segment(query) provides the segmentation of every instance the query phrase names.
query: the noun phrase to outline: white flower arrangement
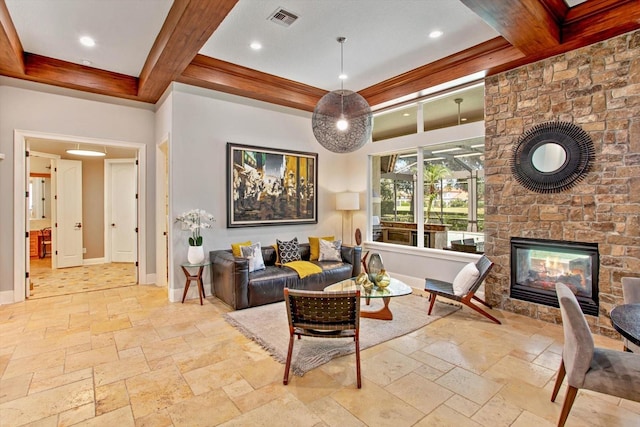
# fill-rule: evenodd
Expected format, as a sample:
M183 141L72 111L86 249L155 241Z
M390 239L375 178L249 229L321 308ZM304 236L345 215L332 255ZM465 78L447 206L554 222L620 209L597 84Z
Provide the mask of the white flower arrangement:
M206 211L198 209L193 209L180 215L176 218L176 222L182 222L182 230L190 230L192 234L189 238L189 246L202 246L203 242L203 238L200 230L204 228L211 228L215 218Z

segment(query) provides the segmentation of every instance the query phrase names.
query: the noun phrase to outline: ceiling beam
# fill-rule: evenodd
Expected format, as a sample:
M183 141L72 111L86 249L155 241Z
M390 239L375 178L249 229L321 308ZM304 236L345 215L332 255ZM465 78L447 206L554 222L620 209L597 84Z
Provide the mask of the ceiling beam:
M321 89L269 74L263 73L252 69L202 55L197 55L177 80L179 82L241 96L280 105L308 111L312 111L320 98L326 94L326 90Z
M38 55L25 53L24 57L25 67L25 74L13 76L27 80L94 93L107 95L130 99L137 99L137 78L126 75L98 69Z
M532 55L558 46L561 41L561 27L556 15L539 0L500 1L490 0L460 0L464 4L513 45L526 55Z
M24 72L23 51L21 43L5 2L5 0L0 0L0 69L16 74L20 74Z
M373 106L405 96L416 93L428 88L479 72L489 69L492 65L508 63L525 56L501 36L450 56L415 69L364 89L358 92Z
M193 59L234 6L238 0L175 0L147 58L139 78L139 90L138 95L141 100L152 102L156 102L172 81L176 80Z
M592 0L571 9L567 15L563 30L563 45L566 45L566 50L574 49L583 46L599 42L640 28L640 2L636 0Z
M565 18L565 22L563 26L563 43L557 46L520 59L505 63L495 63L488 70L487 76L499 73L589 45L640 29L640 7L638 7L639 0L592 0L571 8Z

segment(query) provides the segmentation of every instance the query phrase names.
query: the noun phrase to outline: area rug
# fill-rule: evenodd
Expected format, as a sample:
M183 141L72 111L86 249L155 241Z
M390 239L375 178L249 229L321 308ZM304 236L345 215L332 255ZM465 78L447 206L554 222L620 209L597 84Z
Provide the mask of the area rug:
M361 318L360 343L361 351L367 348L409 333L452 313L457 310L459 306L436 302L431 316L427 315L428 307L428 298L415 295L392 298L389 307L393 314L393 320L389 321ZM272 357L281 363L285 364L289 340L288 323L284 302L280 302L232 312L224 315L225 320L238 329L246 336L259 344L270 353ZM292 372L299 376L337 357L356 352L352 339L326 339L310 337L304 337L295 341L292 358ZM362 302L361 311L374 311L382 307L382 300L373 298L369 307Z

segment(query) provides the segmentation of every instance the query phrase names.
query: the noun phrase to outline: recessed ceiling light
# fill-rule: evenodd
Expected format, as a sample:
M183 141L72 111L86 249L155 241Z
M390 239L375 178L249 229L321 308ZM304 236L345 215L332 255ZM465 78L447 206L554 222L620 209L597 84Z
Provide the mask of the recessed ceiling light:
M341 80L345 80L349 77L345 74L343 73L341 74L337 77Z
M91 47L95 46L95 40L92 38L88 36L81 36L79 40L82 45L87 47Z
M402 116L404 117L408 117L411 115L408 113L403 113Z
M442 36L443 34L443 32L439 30L435 30L430 33L429 32L429 37L432 38L438 38Z
M92 62L90 60L84 59L81 61L83 65L88 66L92 65Z
M261 43L255 41L250 44L250 48L254 50L260 50L262 47Z
M461 122L462 120L463 122L468 120L466 119L468 118L461 118Z

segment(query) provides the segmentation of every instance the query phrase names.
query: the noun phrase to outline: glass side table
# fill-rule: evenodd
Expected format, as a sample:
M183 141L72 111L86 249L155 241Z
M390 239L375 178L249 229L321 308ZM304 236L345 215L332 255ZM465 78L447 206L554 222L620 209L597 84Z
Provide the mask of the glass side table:
M201 263L196 264L186 263L181 264L181 267L186 277L185 289L183 294L182 303L184 303L185 298L187 294L189 287L192 281L196 281L200 300L200 305L203 305L203 297L207 298L205 295L202 277L205 266L210 266L211 262L206 261ZM191 268L197 268L196 272L192 274L189 270Z

